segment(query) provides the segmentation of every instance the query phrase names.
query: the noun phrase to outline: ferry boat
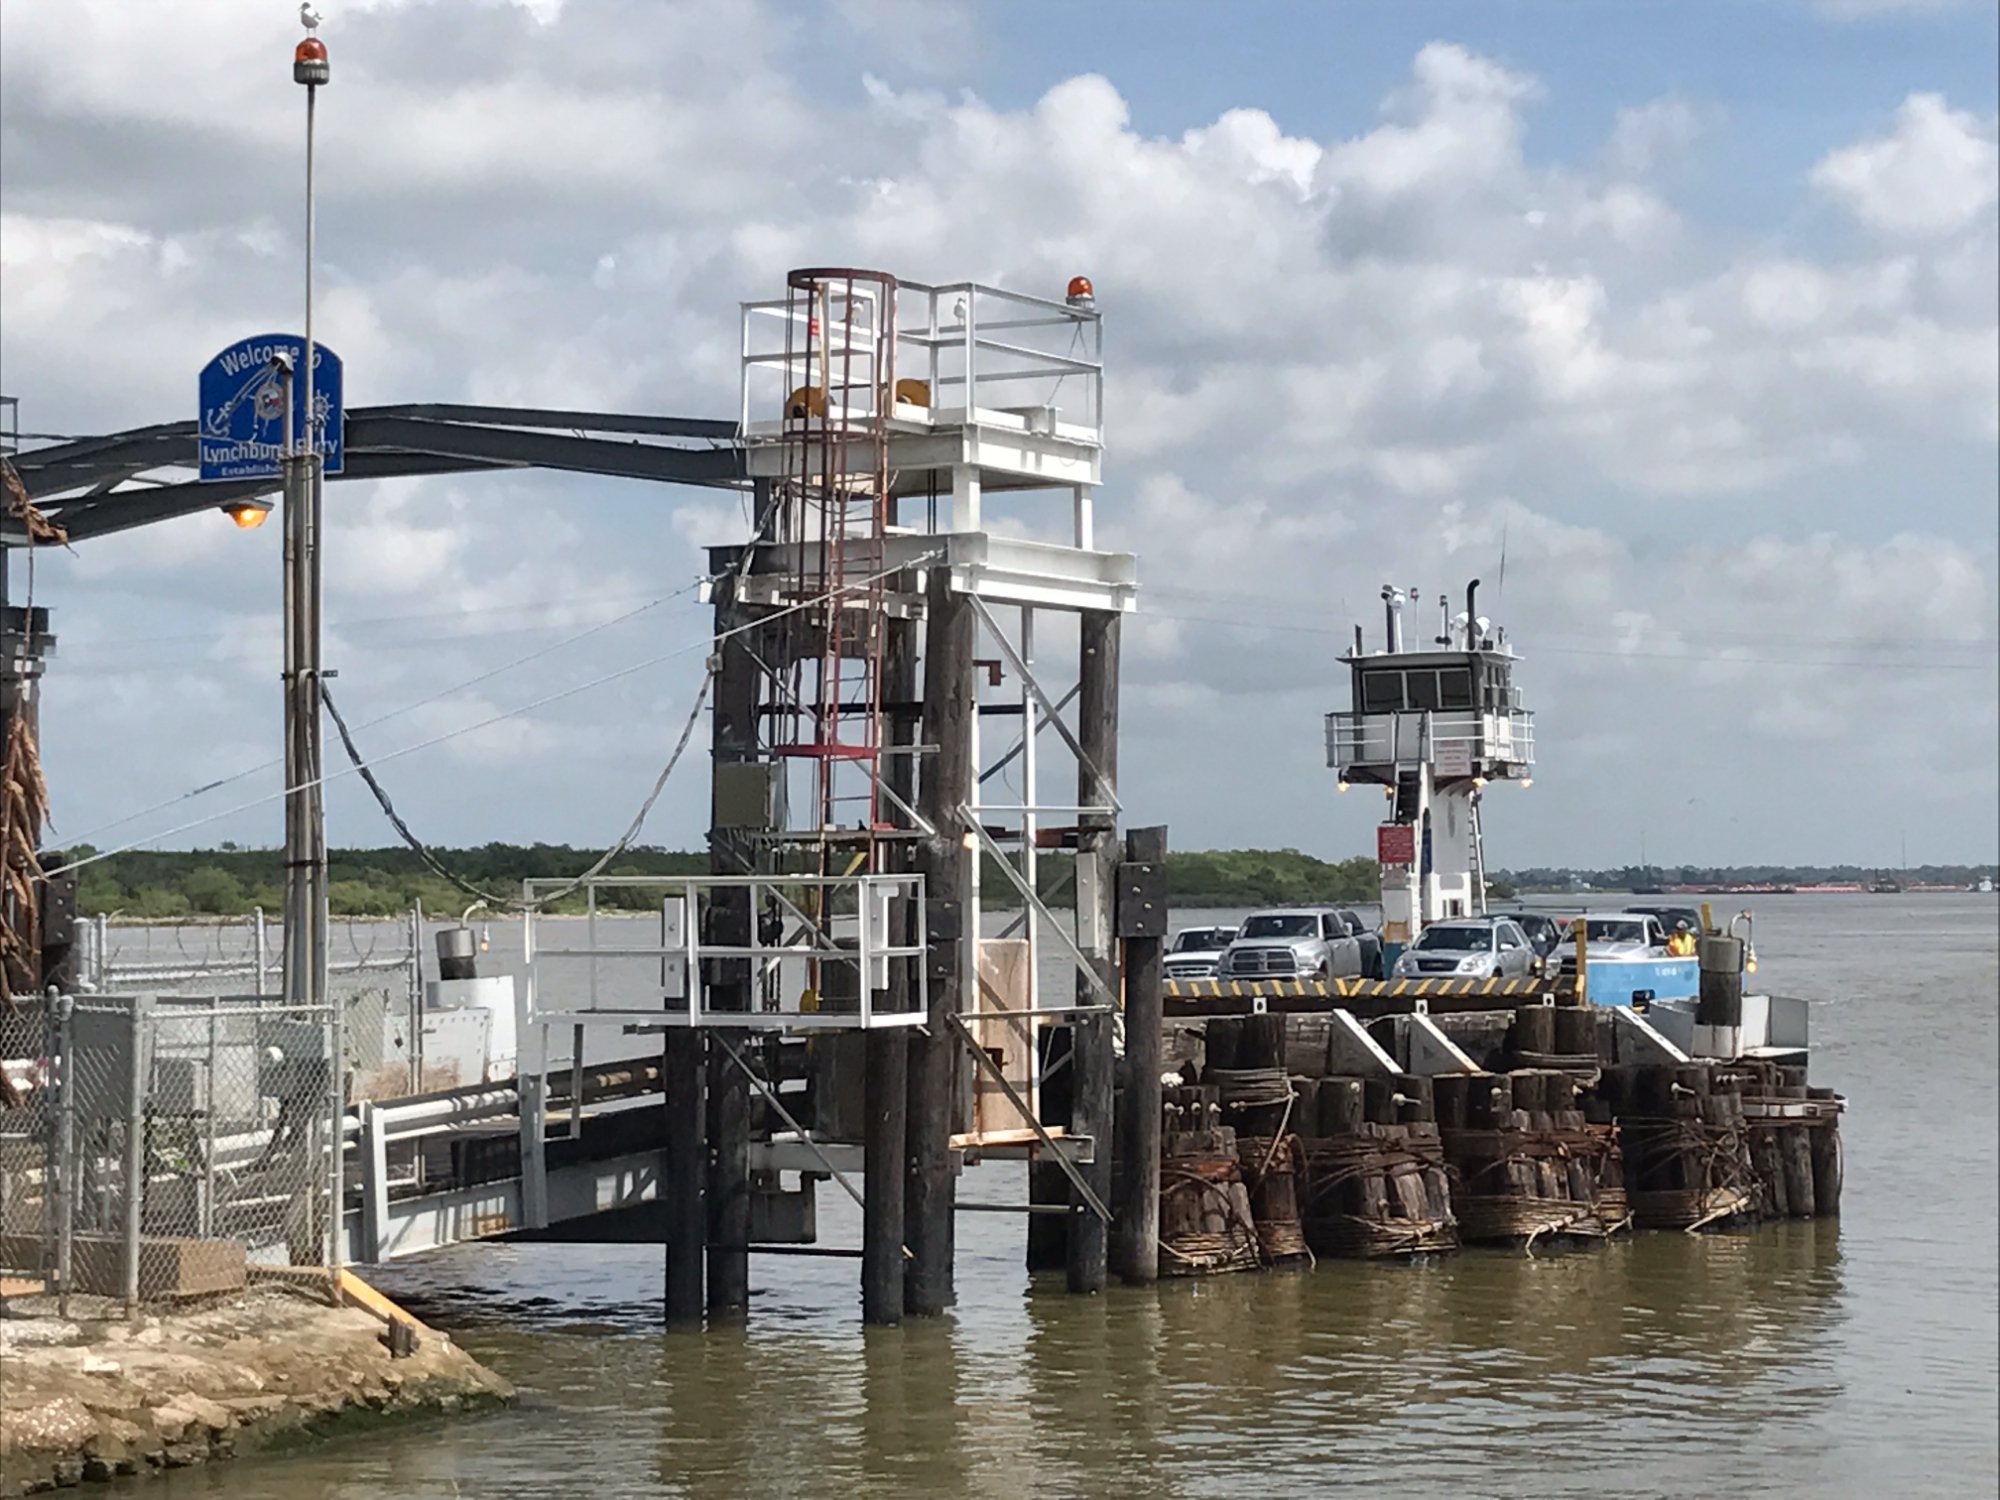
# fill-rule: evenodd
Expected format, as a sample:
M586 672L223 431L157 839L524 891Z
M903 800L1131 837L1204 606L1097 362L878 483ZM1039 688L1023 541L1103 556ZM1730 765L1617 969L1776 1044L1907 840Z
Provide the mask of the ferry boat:
M1487 916L1487 879L1480 811L1486 793L1497 784L1533 785L1535 726L1515 681L1516 655L1502 630L1477 611L1479 580L1467 586L1461 612L1441 593L1438 634L1426 644L1406 640L1405 612L1421 595L1385 584L1383 647L1371 650L1359 625L1349 653L1350 708L1326 715L1326 753L1340 792L1363 786L1379 788L1388 814L1377 828L1376 852L1381 871L1382 945L1385 973L1428 925ZM1689 1057L1802 1056L1806 1046L1805 1001L1745 993L1745 979L1756 970L1747 910L1723 925L1703 903L1692 956L1672 953L1659 910L1592 914L1577 919L1549 958L1557 985L1581 983L1589 1003L1631 1011Z
M1668 952L1668 935L1659 916L1640 912L1611 912L1580 915L1557 947L1558 978L1575 984L1579 970L1578 937L1583 938L1582 969L1587 998L1594 1004L1631 1006L1642 1009L1655 1002L1697 997L1699 988L1699 962L1694 955L1674 956Z

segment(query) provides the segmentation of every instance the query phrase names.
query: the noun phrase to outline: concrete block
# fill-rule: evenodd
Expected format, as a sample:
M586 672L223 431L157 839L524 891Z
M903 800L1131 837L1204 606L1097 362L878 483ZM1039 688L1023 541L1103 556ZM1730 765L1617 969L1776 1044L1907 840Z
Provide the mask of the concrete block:
M239 1289L246 1284L246 1252L240 1240L146 1237L139 1242L139 1290L142 1298L202 1295ZM73 1291L116 1298L123 1295L125 1247L121 1237L80 1233L74 1237L72 1253ZM0 1236L0 1263L33 1265L40 1256L39 1240L33 1236Z

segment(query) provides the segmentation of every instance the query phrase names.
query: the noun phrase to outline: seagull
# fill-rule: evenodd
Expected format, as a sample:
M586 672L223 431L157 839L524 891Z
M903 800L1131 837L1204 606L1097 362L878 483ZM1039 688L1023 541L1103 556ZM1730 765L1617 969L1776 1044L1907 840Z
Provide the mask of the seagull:
M321 15L309 0L300 5L299 19L308 30L315 30L321 22Z

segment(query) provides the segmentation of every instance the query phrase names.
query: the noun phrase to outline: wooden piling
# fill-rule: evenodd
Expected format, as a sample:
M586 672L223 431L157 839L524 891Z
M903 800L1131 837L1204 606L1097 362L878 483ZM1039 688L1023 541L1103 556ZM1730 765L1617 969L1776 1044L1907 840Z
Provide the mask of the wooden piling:
M903 1254L908 1134L908 1033L900 1027L875 1029L866 1036L863 1189L862 1295L864 1323L887 1326L901 1322L905 1300L905 1264ZM915 622L891 617L885 624L883 696L892 705L910 705L917 695ZM914 804L916 760L911 752L889 756L881 774L884 785L902 801ZM909 962L898 960L889 967L887 1004L892 1011L905 1011L915 1003ZM915 745L919 726L906 708L892 716L887 737L892 749L908 751ZM910 941L915 916L909 901L898 899L890 916L896 941ZM906 846L891 844L879 856L885 868L901 871L912 863Z
M1330 1077L1321 1081L1319 1091L1319 1136L1328 1137L1357 1134L1366 1118L1365 1092L1362 1079L1349 1077Z
M1324 1077L1310 1091L1310 1108L1298 1100L1285 1141L1293 1142L1293 1180L1263 1207L1276 1223L1283 1223L1283 1190L1289 1185L1306 1247L1315 1255L1361 1258L1402 1255L1447 1249L1455 1245L1449 1187L1434 1110L1434 1079L1413 1074L1386 1078ZM1463 1100L1467 1084L1448 1086L1447 1099ZM1268 1236L1267 1248L1288 1241L1288 1236Z
M1297 1134L1310 1136L1317 1133L1320 1114L1319 1094L1323 1079L1316 1077L1295 1077L1290 1081L1296 1097L1291 1129Z
M973 666L977 623L970 598L951 589L949 569L935 568L929 574L924 659L922 743L933 748L920 769L919 808L935 832L920 842L917 864L925 876L930 928L926 935L930 1013L926 1026L908 1042L907 1158L904 1242L913 1257L905 1266L905 1311L916 1316L939 1316L952 1304L955 1187L950 1147L960 1043L951 1019L961 1009L970 978L970 944L977 938L962 929L972 854L964 848L960 809L969 803L972 785Z
M749 1161L751 1084L737 1058L748 1061L749 1032L732 1028L713 1031L707 1045L707 1304L711 1320L740 1318L747 1313L751 1196ZM730 580L717 585L715 620L721 641L713 696L712 755L716 767L756 758L760 671L742 627L756 617L736 604ZM708 938L721 945L746 945L752 928L749 891L739 887L711 891L707 912ZM718 1013L749 1011L752 980L747 959L712 960L705 1008ZM735 875L753 867L741 849L712 817L708 866L714 875Z
M1520 1066L1543 1066L1556 1052L1556 1008L1548 1005L1533 1004L1517 1007L1509 1035L1509 1048Z
M705 1076L702 1034L682 1026L667 1032L663 1068L665 1164L663 1184L666 1200L665 1318L669 1327L701 1327L705 1302L704 1265L706 1238L705 1180Z
M1112 808L1116 799L1121 616L1112 611L1086 610L1080 616L1078 719L1078 806ZM1114 931L1117 848L1115 812L1080 814L1076 860L1077 944L1106 990L1118 994ZM1078 1017L1073 1065L1077 1074L1070 1130L1097 1143L1092 1162L1080 1165L1080 1173L1101 1202L1110 1201L1115 1081L1111 1017L1101 1011ZM1092 1293L1104 1290L1108 1272L1109 1226L1086 1206L1078 1194L1070 1229L1066 1281L1071 1293ZM1076 992L1081 1005L1101 1006L1102 994L1079 973Z
M1164 941L1156 936L1124 938L1123 966L1125 1034L1124 1081L1118 1102L1115 1218L1111 1248L1116 1272L1127 1284L1150 1284L1159 1274L1159 1205L1162 1103L1162 990ZM1129 830L1125 842L1125 859L1132 863L1165 867L1167 840L1165 827Z
M1243 1026L1243 1018L1217 1017L1207 1023L1205 1030L1204 1061L1204 1075L1212 1078L1216 1072L1237 1069Z
M1073 1030L1067 1025L1049 1025L1039 1028L1036 1035L1041 1077L1040 1105L1043 1120L1066 1120L1070 1117L1074 1075L1069 1065ZM1030 1215L1026 1233L1025 1264L1030 1273L1061 1270L1066 1266L1070 1212L1036 1213ZM1060 1163L1034 1154L1028 1165L1029 1202L1036 1207L1068 1207L1071 1194L1068 1178ZM1183 1128L1177 1124L1165 1127L1170 1130Z
M1563 1066L1581 1066L1594 1065L1598 1058L1597 1037L1597 1007L1587 1004L1550 1006L1553 1017L1555 1054L1565 1059Z
M1513 1106L1513 1082L1507 1074L1481 1073L1468 1075L1466 1103L1466 1119L1469 1129L1498 1129L1511 1125Z
M1821 1217L1838 1216L1842 1188L1843 1162L1837 1114L1830 1114L1818 1122L1808 1133L1809 1147L1816 1214ZM1814 1087L1807 1090L1810 1098L1831 1103L1839 1098L1833 1089Z
M1614 1125L1592 1125L1580 1103L1576 1076L1557 1068L1532 1068L1501 1075L1463 1075L1447 1089L1444 1077L1433 1080L1438 1116L1445 1155L1455 1173L1451 1201L1461 1239L1471 1243L1533 1244L1543 1236L1602 1238L1625 1227L1627 1219L1624 1170Z
M1780 1126L1776 1132L1780 1165L1790 1216L1796 1218L1815 1217L1817 1205L1811 1148L1808 1138L1814 1127L1795 1121ZM1807 1097L1807 1088L1803 1083L1780 1086L1775 1092L1783 1100L1800 1100Z
M1297 1194L1297 1175L1300 1164L1299 1137L1290 1133L1270 1138L1238 1135L1239 1163L1247 1186L1261 1260L1266 1266L1285 1266L1308 1260L1309 1253L1302 1229Z
M1465 1129L1469 1091L1475 1075L1462 1073L1437 1075L1432 1080L1434 1117L1441 1130Z
M1790 1199L1786 1189L1786 1177L1776 1129L1765 1125L1751 1133L1754 1172L1757 1185L1757 1211L1765 1218L1785 1218L1791 1215Z
M1630 1200L1635 1222L1642 1228L1685 1229L1704 1227L1755 1209L1761 1198L1754 1140L1746 1145L1741 1102L1733 1093L1732 1071L1699 1063L1639 1066L1631 1070L1629 1091L1618 1117L1631 1190Z
M1227 1127L1169 1133L1163 1137L1160 1248L1160 1275L1174 1277L1253 1269L1259 1264L1259 1251L1248 1192L1243 1182L1235 1131Z

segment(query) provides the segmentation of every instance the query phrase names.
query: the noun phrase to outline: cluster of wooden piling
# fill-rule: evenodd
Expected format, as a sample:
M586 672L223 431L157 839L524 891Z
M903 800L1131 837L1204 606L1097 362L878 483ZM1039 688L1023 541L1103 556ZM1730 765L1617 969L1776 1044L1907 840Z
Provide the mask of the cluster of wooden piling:
M1214 1079L1222 1113L1239 1118L1240 1163L1256 1189L1253 1202L1265 1264L1282 1264L1317 1256L1381 1256L1450 1248L1456 1241L1445 1161L1428 1077L1407 1074L1378 1080L1329 1073L1328 1028L1318 1019L1257 1015L1210 1022L1204 1079Z
M1434 1081L1436 1109L1453 1178L1453 1198L1463 1241L1478 1244L1533 1243L1544 1236L1598 1238L1617 1232L1629 1223L1623 1159L1612 1115L1591 1087L1600 1070L1594 1012L1588 1007L1535 1005L1518 1008L1507 1028L1503 1057L1510 1066L1505 1072L1439 1075Z
M1236 1130L1212 1122L1220 1116L1213 1089L1176 1089L1164 1109L1170 1126L1163 1138L1160 1188L1159 1275L1184 1276L1254 1268L1262 1263L1261 1247L1249 1190L1244 1180ZM1193 1122L1196 1128L1174 1129L1173 1125Z
M1315 1257L1378 1257L1450 1250L1460 1244L1534 1245L1545 1240L1596 1240L1631 1228L1693 1230L1771 1218L1836 1214L1841 1180L1837 1095L1805 1086L1804 1069L1761 1061L1612 1064L1599 1057L1599 1013L1587 1006L1526 1006L1493 1032L1492 1070L1356 1077L1327 1069L1340 1056L1321 1017L1219 1017L1207 1022L1204 1065L1183 1068L1184 1086L1164 1091L1161 1275L1185 1275L1279 1265Z
M1545 1235L1603 1237L1626 1226L1628 1218L1622 1160L1615 1125L1590 1120L1575 1077L1560 1070L1524 1069L1508 1073L1443 1075L1433 1080L1461 1237L1467 1243L1530 1243Z
M1738 1074L1758 1195L1755 1212L1766 1218L1807 1218L1837 1215L1843 1182L1843 1157L1838 1125L1840 1101L1833 1089L1806 1086L1805 1068L1757 1064L1751 1072Z
M1706 1063L1604 1069L1595 1087L1618 1121L1635 1224L1640 1228L1689 1229L1746 1213L1755 1201L1753 1171L1738 1093L1728 1088L1711 1089L1713 1069Z
M1368 1080L1362 1096L1380 1089L1384 1102L1376 1114L1407 1110L1395 1124L1367 1118L1350 1130L1305 1141L1304 1232L1314 1255L1357 1259L1451 1249L1458 1241L1441 1141L1435 1121L1410 1117L1423 1109L1404 1089L1430 1080L1406 1077L1386 1083ZM1319 1098L1350 1094L1358 1079L1322 1079Z
M1806 1218L1837 1215L1841 1186L1841 1158L1838 1131L1839 1101L1831 1090L1807 1088L1804 1068L1754 1060L1638 1068L1605 1068L1596 1086L1617 1114L1630 1166L1633 1211L1639 1227L1688 1228L1729 1217Z

